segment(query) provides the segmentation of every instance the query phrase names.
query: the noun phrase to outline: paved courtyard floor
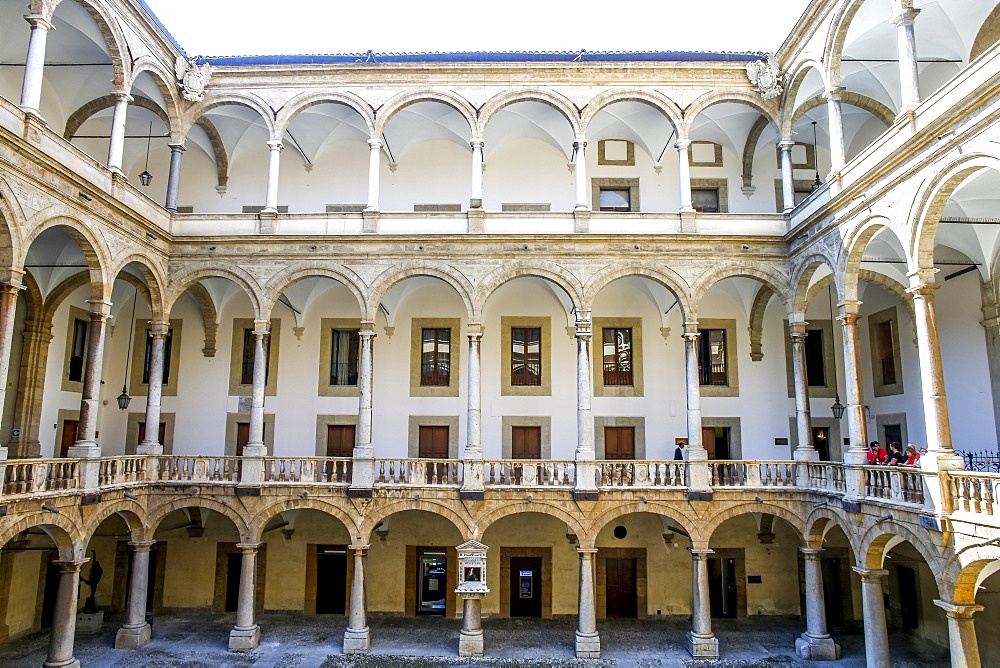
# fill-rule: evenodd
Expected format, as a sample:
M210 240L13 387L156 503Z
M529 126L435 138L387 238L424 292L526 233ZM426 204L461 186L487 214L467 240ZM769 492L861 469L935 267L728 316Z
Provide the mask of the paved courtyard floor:
M235 621L233 615L200 612L159 614L154 621L152 642L140 650L115 650L113 644L120 618L109 616L101 632L76 637L75 655L84 668L206 668L243 666L293 668L354 666L358 668L429 668L433 666L574 666L593 668L650 668L672 666L832 666L859 668L866 666L861 628L834 629L834 637L842 646L844 658L836 662L812 662L799 659L794 652L794 640L805 628L799 620L786 618L753 618L745 621L713 620L722 656L719 661L694 661L686 651L687 619L608 621L599 622L602 650L601 660L575 660L574 647L575 620L484 619L485 657L473 660L456 657L461 621L427 617L412 619L370 616L372 651L367 657L343 657L342 641L347 619L339 616L306 617L285 613L267 613L258 618L262 631L260 648L250 653L232 653L227 650L228 634ZM901 633L889 634L894 666L950 666L948 650ZM49 633L41 632L19 638L0 648L0 667L39 667L45 659Z

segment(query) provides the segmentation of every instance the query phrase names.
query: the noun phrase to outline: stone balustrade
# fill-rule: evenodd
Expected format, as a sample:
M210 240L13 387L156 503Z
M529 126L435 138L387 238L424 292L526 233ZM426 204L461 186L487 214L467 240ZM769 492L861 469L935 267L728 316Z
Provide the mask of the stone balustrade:
M964 472L948 472L945 477L948 483L952 507L954 511L979 515L995 516L995 500L1000 482L1000 474L994 473Z
M598 479L597 483L599 487L682 487L686 485L685 481L686 463L681 461L672 461L666 462L621 460L623 461L603 461L598 467Z
M505 488L574 487L576 469L574 461L542 460L502 460L502 461L484 461L484 483L487 488L494 487Z
M923 474L919 469L913 468L886 466L866 466L864 469L866 498L880 499L911 504L924 504Z
M341 484L345 485L351 483L352 458L311 457L297 457L291 458L265 457L263 483L308 483Z

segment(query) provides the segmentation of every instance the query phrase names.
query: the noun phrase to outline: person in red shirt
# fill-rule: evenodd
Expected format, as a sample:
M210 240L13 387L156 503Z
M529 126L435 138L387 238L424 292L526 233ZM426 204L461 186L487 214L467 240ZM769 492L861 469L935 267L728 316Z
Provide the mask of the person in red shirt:
M888 454L885 449L881 447L878 441L872 441L869 445L867 456L867 461L868 465L878 465L886 463L888 459Z
M906 445L906 465L918 467L919 466L920 454L912 443Z

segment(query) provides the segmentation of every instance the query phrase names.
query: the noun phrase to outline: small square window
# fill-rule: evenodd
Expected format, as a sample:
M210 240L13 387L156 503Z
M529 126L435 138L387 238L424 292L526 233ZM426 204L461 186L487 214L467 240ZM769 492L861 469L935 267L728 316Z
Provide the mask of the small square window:
M719 192L718 188L692 188L692 206L696 211L706 213L719 213Z
M621 212L627 212L631 211L631 203L630 188L600 187L599 204L600 211Z

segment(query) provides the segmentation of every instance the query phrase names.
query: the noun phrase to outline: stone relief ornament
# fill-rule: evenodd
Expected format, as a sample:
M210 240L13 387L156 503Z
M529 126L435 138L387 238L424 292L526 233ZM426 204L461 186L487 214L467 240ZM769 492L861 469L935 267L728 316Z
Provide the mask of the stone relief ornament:
M211 75L211 68L209 64L197 65L197 59L187 60L178 55L175 65L175 73L180 86L184 99L195 102L202 101Z
M762 96L764 100L779 96L783 91L781 84L782 77L779 66L773 54L766 54L766 62L760 60L747 63L746 70L749 81L757 86L757 90Z

